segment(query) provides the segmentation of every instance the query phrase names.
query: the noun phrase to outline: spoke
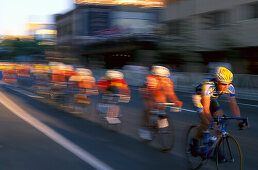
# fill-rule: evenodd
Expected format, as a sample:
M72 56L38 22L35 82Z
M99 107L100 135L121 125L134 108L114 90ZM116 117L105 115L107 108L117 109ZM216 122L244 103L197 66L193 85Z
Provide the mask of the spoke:
M226 138L226 140L228 148L232 162L234 162L234 158L233 158L230 146L228 140L228 138Z

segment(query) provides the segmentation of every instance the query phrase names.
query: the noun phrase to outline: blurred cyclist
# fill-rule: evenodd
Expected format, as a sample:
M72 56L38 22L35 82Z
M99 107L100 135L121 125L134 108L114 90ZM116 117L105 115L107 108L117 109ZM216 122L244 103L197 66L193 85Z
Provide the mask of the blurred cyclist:
M153 66L151 71L153 75L150 75L146 76L144 87L140 89L141 93L142 93L143 99L145 106L145 108L143 116L143 127L146 129L141 129L139 130L140 136L147 140L150 138L149 132L146 128L148 128L149 123L150 111L155 108L155 104L158 103L166 103L167 101L168 100L174 103L176 107L182 107L183 103L183 102L178 99L174 91L173 83L169 77L170 76L170 72L166 67L160 66Z
M191 151L193 155L193 156L197 156L199 153L199 148L198 144L201 137L203 133L203 131L206 131L209 127L212 120L212 116L222 116L223 114L222 110L217 100L218 97L224 94L226 94L230 97L228 99L234 116L239 117L240 117L240 110L235 97L235 90L232 84L231 83L233 79L233 75L230 70L224 67L218 67L215 73L215 77L210 79L206 79L196 87L196 93L197 94L193 95L193 100L194 106L196 110L199 114L200 120L201 118L201 123L198 129L194 138L193 139L193 143ZM239 124L240 129L244 129L245 125L242 121L238 121L238 126Z
M101 78L98 82L97 85L100 93L103 94L111 94L109 93L117 94L121 94L120 96L120 100L123 100L123 102L129 102L130 98L130 91L128 87L127 82L125 81L123 73L113 70L109 70L106 72L106 76Z
M85 94L97 94L96 88L95 79L93 76L92 71L90 69L82 68L77 68L75 74L69 78L69 80L70 84L71 84L77 88L84 90Z

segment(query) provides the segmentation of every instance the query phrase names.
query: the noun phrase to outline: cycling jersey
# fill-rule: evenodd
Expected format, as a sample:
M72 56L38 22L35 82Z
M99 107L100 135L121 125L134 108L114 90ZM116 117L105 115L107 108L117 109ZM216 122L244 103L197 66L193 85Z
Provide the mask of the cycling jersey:
M229 95L229 97L234 97L235 95L235 90L232 84L231 84L225 93L220 93L217 88L215 82L217 81L214 79L209 78L207 79L206 79L196 87L196 95L193 95L193 100L194 106L198 113L203 111L203 106L201 101L203 96L207 96L211 98L211 102L210 107L211 113L221 109L221 108L217 100L218 97L225 94Z
M104 92L109 90L109 87L116 87L119 91L119 93L125 94L129 94L130 92L130 91L126 82L124 79L111 79L106 77L102 77L98 82L97 85L100 91Z
M178 102L178 99L174 91L174 89L172 81L168 77L164 77L152 75L150 75L146 77L145 85L145 89L147 90L145 93L145 99L150 100L154 100L155 103L162 103L167 102L167 98L168 99L173 102ZM180 102L179 106L180 108L182 104Z

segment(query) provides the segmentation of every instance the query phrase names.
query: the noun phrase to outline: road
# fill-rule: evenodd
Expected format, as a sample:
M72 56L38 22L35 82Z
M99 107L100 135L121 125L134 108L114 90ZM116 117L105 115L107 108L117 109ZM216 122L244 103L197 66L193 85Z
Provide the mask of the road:
M30 169L45 170L55 170L60 169L64 170L105 169L162 169L186 169L182 143L186 128L191 124L198 122L198 118L192 107L190 93L177 92L178 97L184 102L183 110L179 113L172 113L171 115L174 121L176 130L176 141L174 149L169 153L165 153L161 152L155 147L155 143L147 144L140 141L137 133L143 108L140 97L136 88L132 87L132 95L131 102L127 104L122 104L121 108L123 113L123 126L119 134L103 128L99 123L94 108L96 97L92 98L92 103L86 114L77 116L64 111L48 100L32 94L28 91L6 85L2 85L0 91L0 169L9 170L26 170ZM244 131L238 131L234 120L230 125L230 132L238 139L241 146L244 157L244 169L249 170L256 170L258 166L258 123L258 103L254 101L238 100L242 116L248 116L250 121L250 128ZM227 114L230 110L226 102L221 101L222 107ZM214 169L215 162L211 161L204 169Z

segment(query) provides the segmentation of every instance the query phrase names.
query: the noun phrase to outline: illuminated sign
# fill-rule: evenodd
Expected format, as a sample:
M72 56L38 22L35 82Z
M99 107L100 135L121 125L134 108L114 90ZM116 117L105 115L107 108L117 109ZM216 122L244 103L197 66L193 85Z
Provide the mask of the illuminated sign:
M164 7L165 5L165 0L75 0L75 3L78 4L93 4L110 5L131 5L135 6L152 7Z

